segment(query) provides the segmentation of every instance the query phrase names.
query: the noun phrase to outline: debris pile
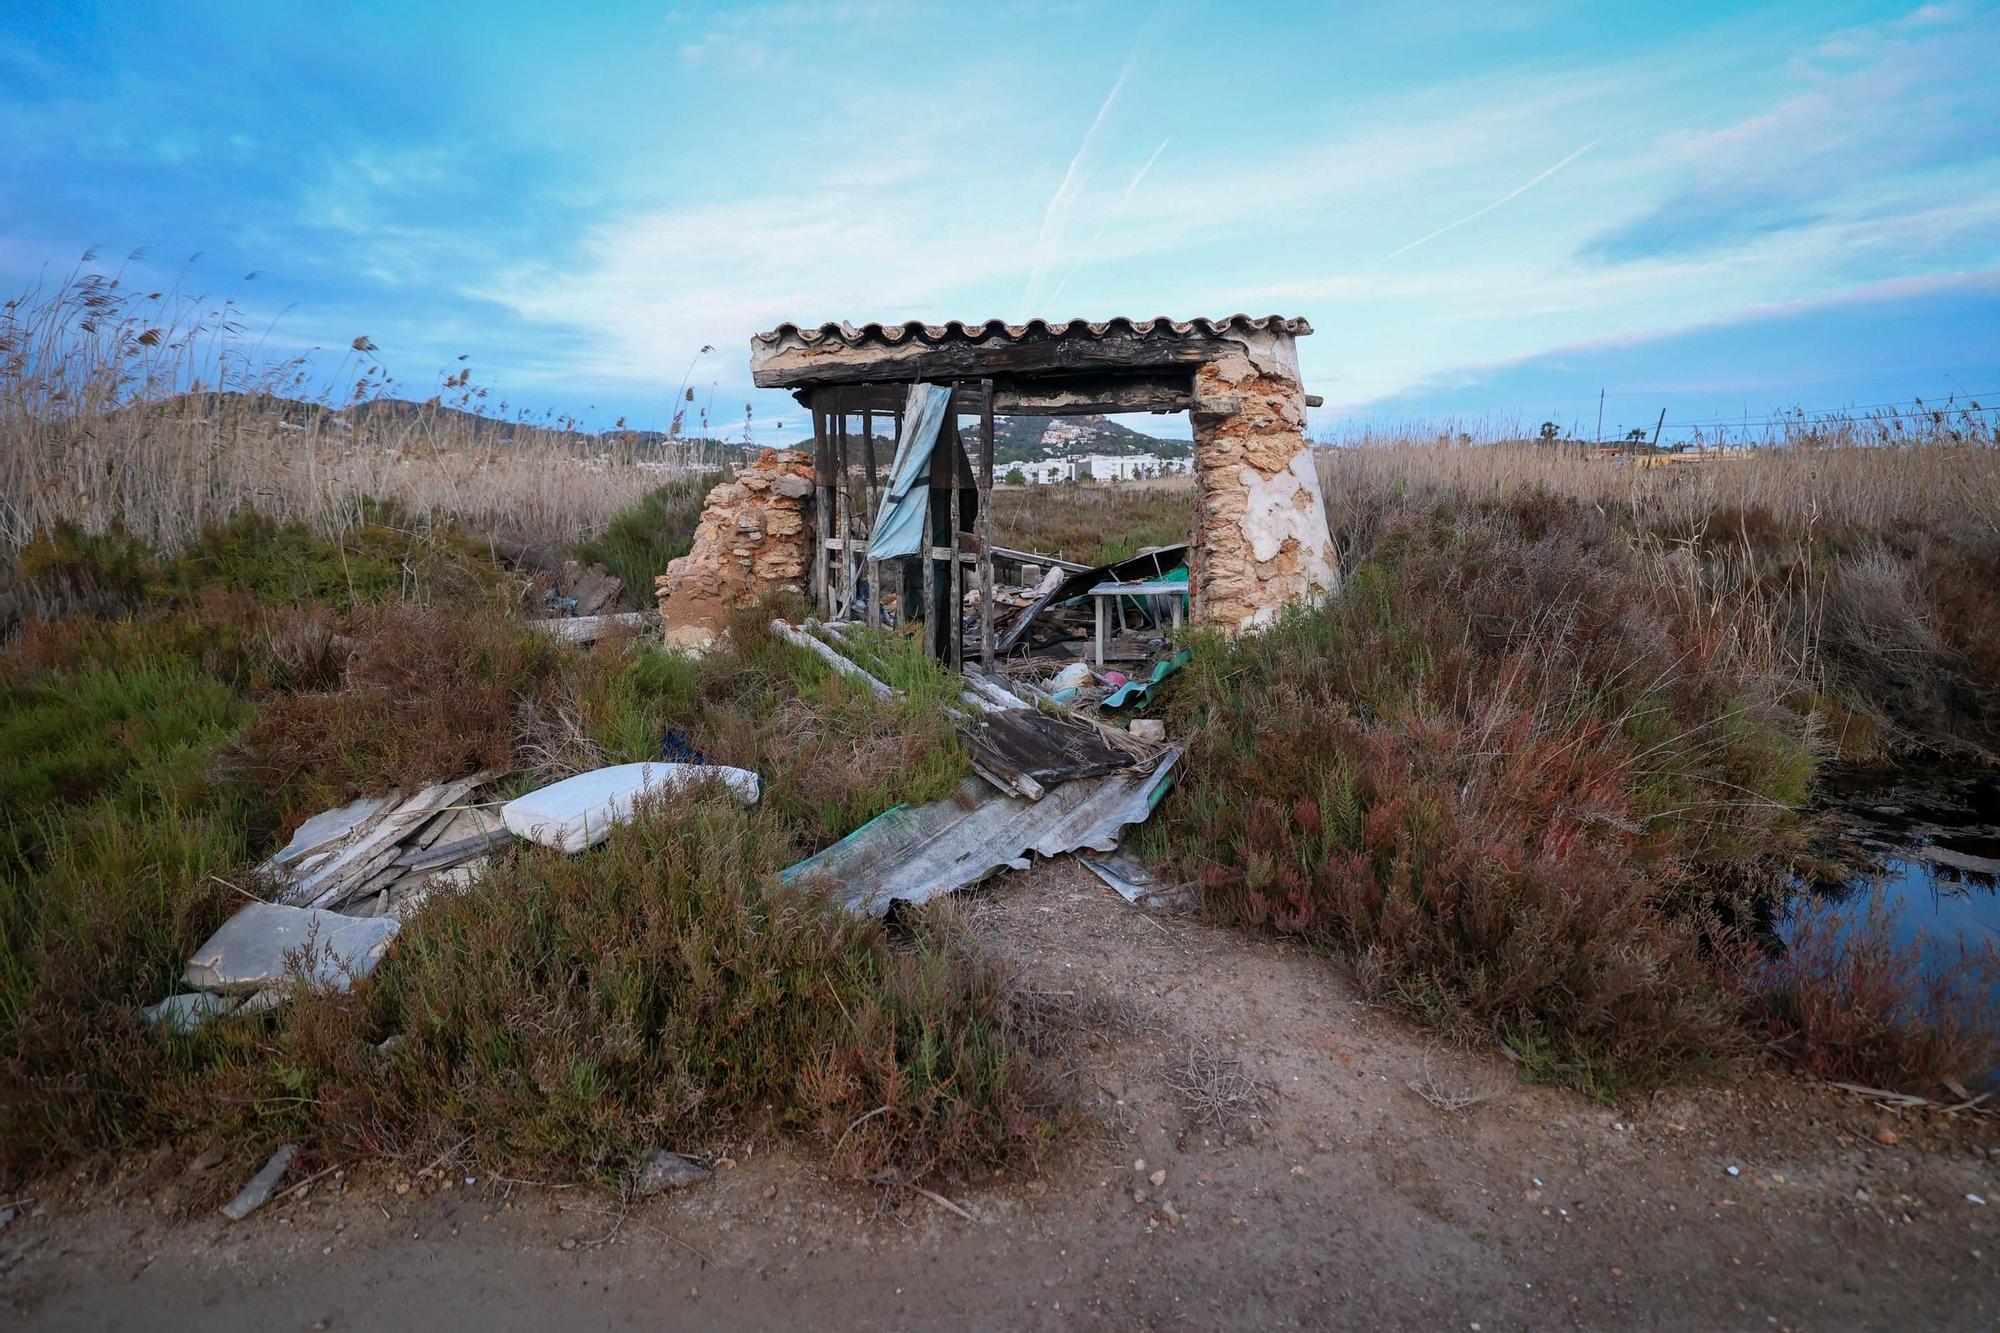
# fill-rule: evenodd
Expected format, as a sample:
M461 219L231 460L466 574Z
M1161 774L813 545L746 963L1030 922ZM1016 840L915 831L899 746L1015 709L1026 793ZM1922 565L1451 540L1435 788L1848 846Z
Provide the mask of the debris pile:
M709 647L720 634L731 606L752 604L768 591L804 592L811 561L812 534L809 513L814 487L813 463L806 453L788 450L767 450L733 480L713 488L708 495L688 554L671 562L655 582L667 645L699 649Z
M405 799L395 791L384 797L364 798L306 820L287 845L259 870L287 882L275 900L280 904L343 912L355 916L399 916L431 890L433 876L470 865L510 840L499 815L469 798L494 775L484 772L454 781L434 784ZM460 883L472 873L467 870L456 877Z
M486 773L427 786L406 800L400 792L358 800L308 819L259 872L282 883L274 901L247 903L192 953L182 978L192 991L170 996L142 1011L147 1021L176 1034L188 1033L215 1019L250 1016L281 1004L294 987L341 990L373 971L392 945L402 922L435 894L465 887L494 853L520 838L574 853L600 842L631 814L640 797L716 781L747 804L761 796L760 778L746 770L694 763L626 764L583 773L506 802L473 799L494 777Z
M1169 787L1180 748L1141 739L1053 703L1047 692L1028 685L1024 692L1002 677L967 668L957 716L975 772L947 799L920 806L896 806L822 851L782 871L787 882L819 882L856 915L883 916L898 902L918 904L978 882L1003 869L1026 869L1030 853L1048 857L1082 851L1101 853L1126 872L1125 883L1097 872L1133 902L1150 902L1157 888L1144 868L1116 855L1124 827L1144 821ZM895 692L839 650L845 626L808 621L800 627L774 621L773 630L886 696Z

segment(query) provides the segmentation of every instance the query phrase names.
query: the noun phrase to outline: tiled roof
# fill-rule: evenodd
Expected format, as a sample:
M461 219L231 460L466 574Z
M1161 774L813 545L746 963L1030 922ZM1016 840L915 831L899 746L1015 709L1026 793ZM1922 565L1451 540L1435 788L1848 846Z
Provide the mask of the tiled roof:
M1310 335L1312 328L1304 318L1270 315L1259 317L1236 314L1217 319L1199 318L1182 322L1163 317L1140 319L1117 317L1101 322L1074 320L1052 322L1036 319L1014 326L995 319L974 325L955 320L939 326L913 321L897 324L869 323L858 327L847 323L827 323L813 328L787 323L753 336L756 343L769 346L792 340L812 347L829 341L851 347L872 345L895 346L914 341L932 345L948 343L982 343L995 340L1016 343L1045 340L1099 338L1115 333L1145 336L1156 333L1185 337L1194 334L1212 338L1220 333L1274 330L1297 336Z

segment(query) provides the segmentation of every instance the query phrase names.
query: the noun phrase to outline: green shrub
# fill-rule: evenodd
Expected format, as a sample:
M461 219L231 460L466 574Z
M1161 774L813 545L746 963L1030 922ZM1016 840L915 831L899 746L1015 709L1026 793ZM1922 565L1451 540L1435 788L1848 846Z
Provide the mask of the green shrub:
M599 564L623 582L624 602L637 609L650 609L654 599L654 578L666 572L668 562L688 553L707 492L723 479L721 474L703 472L676 479L649 492L640 502L613 515L601 534L578 545L573 552L578 559Z

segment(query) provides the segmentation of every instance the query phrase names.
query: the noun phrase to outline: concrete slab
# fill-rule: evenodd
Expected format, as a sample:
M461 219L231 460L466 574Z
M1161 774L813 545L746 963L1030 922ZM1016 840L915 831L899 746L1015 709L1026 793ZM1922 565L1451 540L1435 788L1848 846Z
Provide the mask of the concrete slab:
M367 975L380 959L400 925L394 918L357 918L322 910L288 907L267 902L246 905L193 954L185 973L190 986L239 995L293 984L296 965L302 965L306 981L345 990L352 977Z
M142 1014L148 1023L165 1026L168 1030L177 1034L186 1034L194 1031L210 1020L224 1016L236 1009L240 1003L239 998L198 991L170 996L158 1003L144 1008Z

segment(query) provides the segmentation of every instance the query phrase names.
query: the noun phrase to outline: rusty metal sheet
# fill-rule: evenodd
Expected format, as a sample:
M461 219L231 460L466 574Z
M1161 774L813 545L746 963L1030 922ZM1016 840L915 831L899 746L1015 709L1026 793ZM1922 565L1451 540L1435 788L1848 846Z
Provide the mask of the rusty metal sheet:
M982 715L963 734L976 766L1007 779L1023 775L1044 786L1114 772L1132 765L1133 756L1108 744L1096 730L1032 709L1021 708Z

